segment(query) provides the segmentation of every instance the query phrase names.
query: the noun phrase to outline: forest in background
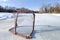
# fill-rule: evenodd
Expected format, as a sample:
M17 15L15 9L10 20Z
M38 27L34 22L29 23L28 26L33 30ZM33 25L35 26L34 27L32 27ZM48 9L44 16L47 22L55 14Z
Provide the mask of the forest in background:
M18 10L23 13L30 13L31 12L38 13L40 11L36 11L25 8L24 7L22 8L10 7L7 6L5 7L0 6L0 12L17 12L17 10Z
M60 4L55 4L57 5L53 6L50 4L46 5L45 5L40 8L39 12L42 13L60 13Z
M6 6L4 7L0 6L0 12L17 12L15 11L19 10L25 13L33 12L36 13L60 13L60 4L55 4L57 5L53 6L50 4L46 5L45 5L40 8L39 11L36 11L25 8L21 8L11 7Z

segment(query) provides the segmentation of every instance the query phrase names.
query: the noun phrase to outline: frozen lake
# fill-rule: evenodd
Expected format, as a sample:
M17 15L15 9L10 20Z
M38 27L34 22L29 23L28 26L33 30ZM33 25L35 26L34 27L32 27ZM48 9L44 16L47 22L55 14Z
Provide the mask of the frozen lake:
M35 31L34 31L34 34L32 39L28 39L28 40L60 40L60 14L35 14L35 16L36 18L35 18ZM14 17L13 14L10 14L10 13L0 13L0 40L25 40L26 39L20 38L20 37L14 35L9 32L8 29L14 26ZM25 24L27 24L26 22L28 22L25 20L25 18L20 18L23 19L21 20L22 23L22 20L25 22ZM20 15L20 17L24 16L25 17L26 15ZM22 25L23 23L21 25ZM27 19L27 18L26 18ZM30 20L30 19L29 20ZM20 23L19 23L20 24Z

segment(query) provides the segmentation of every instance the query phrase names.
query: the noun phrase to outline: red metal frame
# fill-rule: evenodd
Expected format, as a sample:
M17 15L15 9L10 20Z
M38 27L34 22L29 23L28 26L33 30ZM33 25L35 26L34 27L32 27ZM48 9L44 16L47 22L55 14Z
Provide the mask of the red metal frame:
M32 37L34 30L35 20L35 16L34 12L32 13L33 15L34 20L33 18L33 24L32 31L29 36L25 36L21 34L19 34L16 32L17 22L19 12L18 14L17 12L17 15L15 19L15 32L13 32L11 31L12 29L13 28L9 29L10 32L14 34L22 37L27 39L31 39L33 36Z

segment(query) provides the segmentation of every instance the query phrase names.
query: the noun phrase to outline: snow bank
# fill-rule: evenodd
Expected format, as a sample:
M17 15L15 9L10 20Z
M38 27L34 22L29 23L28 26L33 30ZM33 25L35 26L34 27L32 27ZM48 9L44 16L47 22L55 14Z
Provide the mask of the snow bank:
M60 16L60 14L53 14L51 15Z

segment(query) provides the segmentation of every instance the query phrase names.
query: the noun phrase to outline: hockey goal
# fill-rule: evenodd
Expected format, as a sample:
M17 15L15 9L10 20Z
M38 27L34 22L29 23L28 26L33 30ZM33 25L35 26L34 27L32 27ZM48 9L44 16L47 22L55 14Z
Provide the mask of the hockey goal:
M10 32L16 35L20 36L24 38L28 38L26 39L32 38L33 33L34 29L35 19L35 14L33 13L15 13L15 18L14 22L15 20L14 27L9 29Z

